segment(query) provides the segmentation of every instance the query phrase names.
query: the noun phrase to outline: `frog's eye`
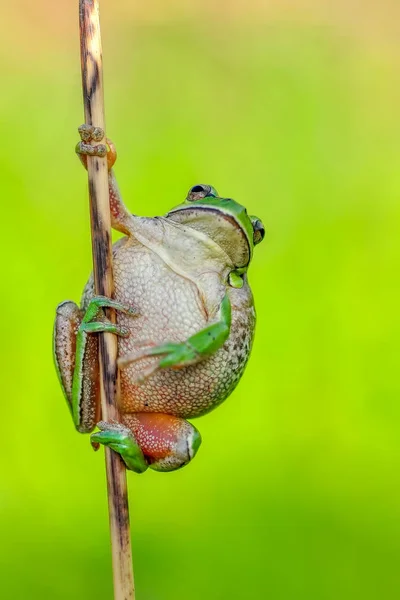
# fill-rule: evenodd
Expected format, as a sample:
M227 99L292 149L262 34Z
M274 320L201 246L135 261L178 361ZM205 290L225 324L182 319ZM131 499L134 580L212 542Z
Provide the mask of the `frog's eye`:
M187 201L192 202L207 197L217 197L218 195L217 191L211 185L199 184L190 188L188 194L186 198Z
M253 227L253 241L254 245L256 245L262 241L264 239L265 235L265 229L261 220L256 217L251 216L251 220Z

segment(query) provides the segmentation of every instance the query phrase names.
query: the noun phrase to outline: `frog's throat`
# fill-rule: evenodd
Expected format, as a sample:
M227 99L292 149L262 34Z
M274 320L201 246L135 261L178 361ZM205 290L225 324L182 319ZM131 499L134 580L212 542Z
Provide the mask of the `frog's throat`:
M215 205L215 198L206 198L201 201L180 204L172 209L167 213L166 217L176 214L188 212L200 212L205 211L209 213L212 212L221 215L235 225L242 233L247 242L249 257L248 256L247 267L250 263L252 258L254 246L253 239L254 234L253 227L251 220L248 216L245 208L234 200L228 199L230 206L236 207L232 210L224 210L219 204L218 209ZM239 213L242 214L242 218L239 217ZM243 215L243 210L245 214Z

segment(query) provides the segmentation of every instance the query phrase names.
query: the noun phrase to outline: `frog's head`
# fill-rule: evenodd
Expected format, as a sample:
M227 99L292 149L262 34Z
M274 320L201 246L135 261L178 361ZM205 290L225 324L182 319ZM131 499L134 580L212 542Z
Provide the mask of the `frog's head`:
M264 227L260 219L254 216L249 216L245 207L230 198L220 197L215 189L209 185L197 185L190 188L186 200L181 204L172 209L166 216L172 220L193 228L206 234L224 249L235 266L237 275L243 274L247 269L252 257L254 246L261 242L265 234Z

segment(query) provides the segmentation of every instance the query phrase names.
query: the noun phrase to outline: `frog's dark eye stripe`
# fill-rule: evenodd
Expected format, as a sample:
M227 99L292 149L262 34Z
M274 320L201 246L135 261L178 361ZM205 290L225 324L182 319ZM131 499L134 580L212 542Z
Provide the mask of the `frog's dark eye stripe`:
M192 202L202 199L206 197L214 197L218 196L217 191L211 185L199 184L190 188L186 198L187 201Z

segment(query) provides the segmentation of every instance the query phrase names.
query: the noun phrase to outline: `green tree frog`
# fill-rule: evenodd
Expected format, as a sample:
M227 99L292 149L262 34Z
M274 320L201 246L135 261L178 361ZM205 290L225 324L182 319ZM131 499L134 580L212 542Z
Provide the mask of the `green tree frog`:
M77 430L82 433L91 432L97 424L99 430L91 435L93 445L103 444L118 452L129 469L141 473L149 467L158 471L172 471L185 465L194 457L201 443L200 432L186 420L198 417L212 410L230 395L242 375L252 347L255 324L254 302L247 278L247 272L255 246L264 238L264 227L257 217L249 216L245 208L232 199L221 197L211 185L196 185L190 189L184 202L173 208L165 216L143 217L131 214L122 201L112 167L116 154L111 142L109 148L109 190L112 227L126 235L113 245L114 298L95 296L92 275L85 287L80 307L71 301L62 302L56 309L54 333L54 356L59 379ZM98 332L112 332L118 336L118 364L120 371L120 405L121 423L102 422L99 392ZM115 308L117 316L115 325L105 318L103 307ZM83 163L91 147L87 142L78 149Z

